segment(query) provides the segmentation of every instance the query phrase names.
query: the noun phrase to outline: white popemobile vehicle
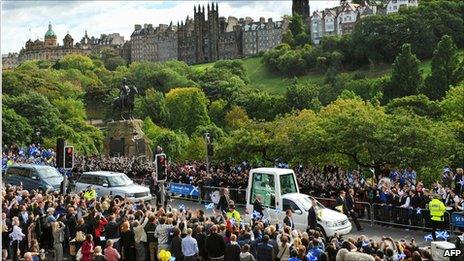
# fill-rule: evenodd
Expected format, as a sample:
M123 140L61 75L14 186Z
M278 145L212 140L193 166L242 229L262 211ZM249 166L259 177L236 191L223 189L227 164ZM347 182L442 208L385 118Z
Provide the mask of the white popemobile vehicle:
M268 219L271 224L281 224L285 216L285 211L289 209L293 210L293 221L297 230L305 231L308 225L308 211L312 206L311 202L312 198L304 194L300 194L295 174L292 169L270 168L257 168L250 171L248 186L246 194L247 200L246 208L250 219L253 211L253 204L258 194L262 199L262 204L264 207L263 218ZM339 212L326 208L317 201L318 225L323 231L326 236L333 236L336 232L340 235L348 234L351 230L352 226L347 216Z

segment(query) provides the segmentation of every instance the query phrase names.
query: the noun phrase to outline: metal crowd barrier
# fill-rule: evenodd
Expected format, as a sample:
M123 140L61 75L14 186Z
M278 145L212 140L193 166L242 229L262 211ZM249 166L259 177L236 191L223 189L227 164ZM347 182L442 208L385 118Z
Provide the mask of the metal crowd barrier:
M419 229L432 230L431 223L430 211L428 209L414 208L403 208L396 206L375 203L372 204L373 208L373 214L372 218L374 223L393 225L402 227ZM444 215L444 225L443 229L453 231L451 219L451 211L446 211Z
M202 186L201 189L200 196L201 194L201 200L205 202L216 202L218 201L220 196L220 192L222 188L218 187L208 186ZM244 189L228 188L229 192L229 198L234 201L236 205L243 206L247 205L246 204L246 190Z

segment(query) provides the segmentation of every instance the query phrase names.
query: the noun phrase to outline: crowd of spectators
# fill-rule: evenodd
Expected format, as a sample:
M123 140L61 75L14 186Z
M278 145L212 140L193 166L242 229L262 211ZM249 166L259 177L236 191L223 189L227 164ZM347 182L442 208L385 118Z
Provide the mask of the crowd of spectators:
M133 203L126 199L120 200L103 197L85 200L82 191L63 195L57 192L45 191L27 191L19 187L6 185L2 190L2 252L4 258L32 260L62 260L70 254L76 255L79 260L173 260L211 260L341 260L431 260L430 251L426 248L419 248L415 241L396 241L388 237L375 241L364 236L344 238L338 235L325 239L319 230L297 231L286 225L270 224L257 220L252 223L246 223L238 219L234 220L218 211L205 209L190 210L165 208L147 203ZM230 202L229 208L233 211L234 204Z

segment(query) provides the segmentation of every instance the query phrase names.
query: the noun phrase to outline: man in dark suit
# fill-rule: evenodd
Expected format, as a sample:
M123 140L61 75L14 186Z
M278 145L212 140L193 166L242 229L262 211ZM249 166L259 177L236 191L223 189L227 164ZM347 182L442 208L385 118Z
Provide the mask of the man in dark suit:
M283 221L285 225L289 226L293 231L294 227L294 224L292 216L292 211L293 210L290 209L286 210L286 216Z
M317 223L317 204L315 199L311 199L311 201L312 207L309 209L308 214L308 225L309 229L316 229Z
M258 244L257 249L257 261L265 261L274 260L274 251L273 246L269 244L269 239L270 239L268 235L264 235L262 242Z
M355 204L354 191L353 189L349 189L349 194L347 198L346 199L346 212L348 213L347 215L351 217L356 226L358 231L362 231L362 227L360 225L358 220L357 219L357 215L355 209Z
M229 201L229 191L227 188L223 188L222 190L221 188L221 196L217 206L216 209L220 211L222 213L220 214L226 213L227 209L228 211Z
M224 259L226 261L239 261L240 259L240 255L241 249L237 242L237 236L234 234L232 234L230 238L230 243L226 245Z
M347 214L346 202L345 198L346 196L346 192L342 190L336 200L335 209L342 213Z

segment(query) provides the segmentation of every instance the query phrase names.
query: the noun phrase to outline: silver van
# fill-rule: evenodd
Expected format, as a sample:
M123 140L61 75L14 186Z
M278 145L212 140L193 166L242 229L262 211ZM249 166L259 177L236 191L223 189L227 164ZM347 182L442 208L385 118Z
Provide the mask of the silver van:
M96 191L98 197L105 196L109 196L113 198L118 198L122 199L126 197L131 201L150 201L152 198L149 188L135 184L126 174L122 173L107 171L93 171L89 172L84 172L75 183L75 190L79 192L86 190L87 187L91 185Z

